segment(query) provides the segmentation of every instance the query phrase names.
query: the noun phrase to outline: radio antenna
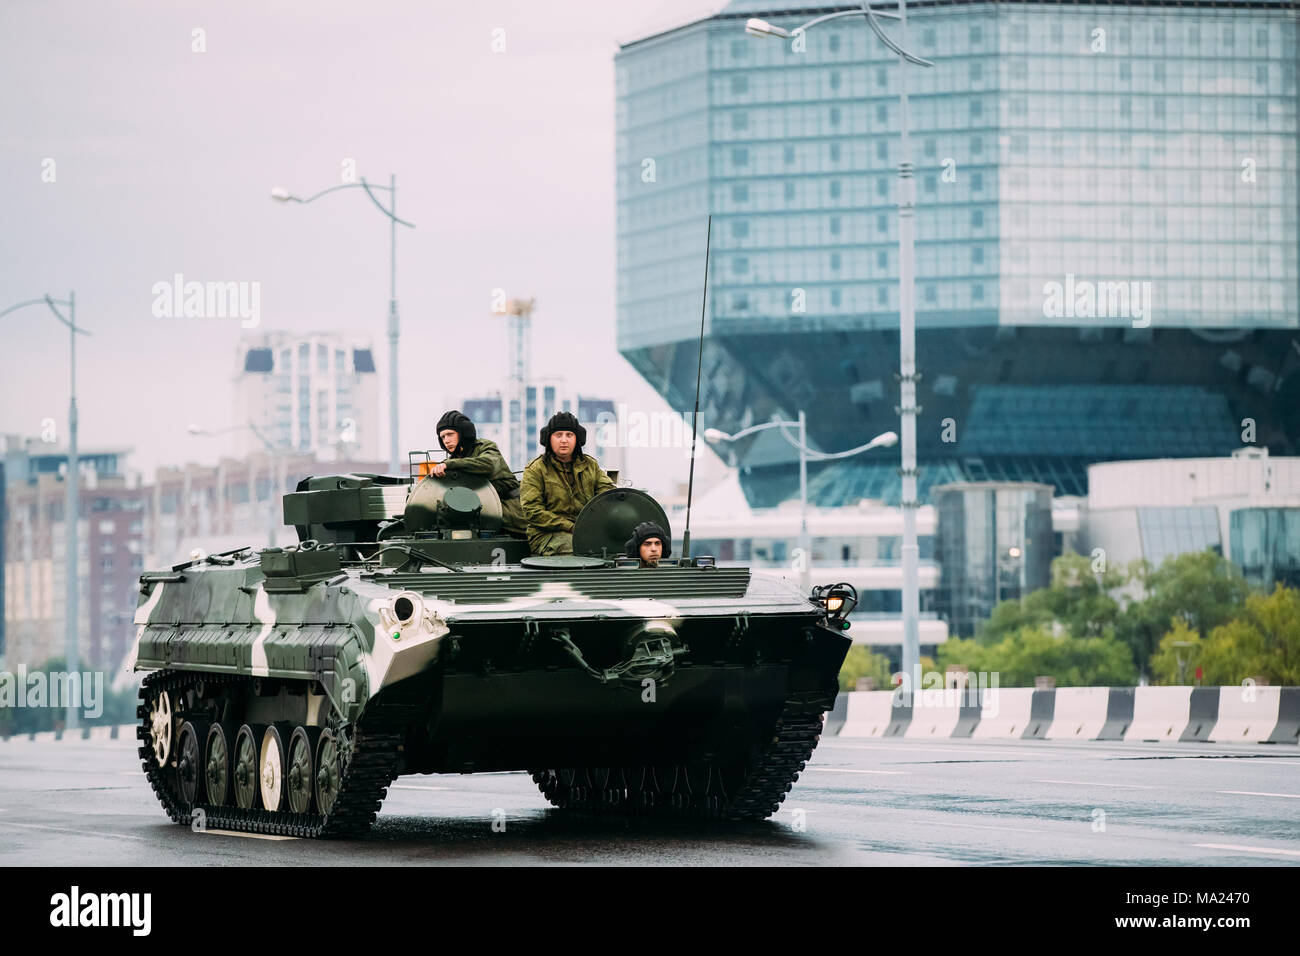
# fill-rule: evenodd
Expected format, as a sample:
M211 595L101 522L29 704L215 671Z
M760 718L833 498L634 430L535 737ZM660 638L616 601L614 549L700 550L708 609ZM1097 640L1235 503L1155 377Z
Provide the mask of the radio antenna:
M683 558L690 559L690 523L696 450L696 438L702 365L702 358L708 287L709 264L711 243L711 213L707 219L706 241L706 251L699 342L699 353L697 363L697 376L692 424L692 435L686 516L686 524L683 536Z

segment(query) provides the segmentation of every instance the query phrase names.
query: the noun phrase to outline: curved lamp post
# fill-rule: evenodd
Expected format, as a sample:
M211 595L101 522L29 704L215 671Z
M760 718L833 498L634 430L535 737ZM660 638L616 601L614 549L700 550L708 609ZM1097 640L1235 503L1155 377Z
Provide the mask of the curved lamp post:
M25 307L43 304L69 329L70 362L69 439L65 512L68 584L67 588L65 666L71 682L78 669L79 593L78 560L79 487L78 426L76 399L76 367L75 356L76 334L89 335L88 331L77 326L75 320L75 292L70 292L67 300L54 299L48 294L41 298L21 302L0 311L0 317ZM78 727L77 702L74 694L69 696L65 714L65 728L71 730ZM59 310L59 305L68 308L67 318Z
M889 447L897 443L898 435L891 431L883 433L867 443L842 452L826 453L808 447L806 437L806 415L801 409L797 422L776 420L749 427L733 435L712 428L704 430L703 437L711 443L731 443L753 433L770 428L779 428L784 439L799 451L801 524L799 544L804 556L800 577L801 589L807 593L809 586L809 569L811 561L811 548L807 524L807 464L809 460L820 461L846 458L877 447ZM797 438L791 435L786 429L792 426L799 429Z
M395 257L396 225L400 224L410 228L415 228L413 223L396 217L396 186L395 175L390 175L390 185L386 187L369 183L363 178L357 183L348 183L331 187L304 199L290 193L284 187L275 187L270 191L273 201L306 204L330 193L349 188L362 188L374 204L390 221L390 297L388 319L388 334L390 349L390 469L395 476L401 471L401 461L399 453L398 358L399 325L396 292L396 261ZM389 192L390 207L385 207L374 194L374 190L385 190Z
M902 438L900 475L902 480L901 503L904 521L902 553L903 561L902 611L903 617L902 670L910 676L919 664L919 551L916 526L916 510L919 506L916 458L916 385L917 375L915 361L914 248L915 184L910 150L907 81L907 63L930 68L932 62L913 55L884 31L880 19L900 21L903 45L906 41L906 0L897 0L898 14L875 10L864 1L859 9L842 11L817 17L789 31L758 18L748 19L745 29L751 36L789 38L824 22L851 17L864 17L876 37L899 58L899 83L901 152L898 170L899 189L898 200L900 266L900 407Z

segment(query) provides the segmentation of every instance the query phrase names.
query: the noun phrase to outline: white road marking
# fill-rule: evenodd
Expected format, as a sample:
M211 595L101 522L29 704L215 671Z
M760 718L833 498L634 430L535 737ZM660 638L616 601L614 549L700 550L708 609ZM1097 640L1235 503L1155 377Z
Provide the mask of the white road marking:
M1293 850L1278 848L1258 847L1230 844L1208 843L1193 844L1194 847L1226 850L1244 852L1300 857L1300 850Z
M1018 832L1042 832L1041 830L1028 828L1008 827L992 825L981 825L941 821L927 821L927 825L953 826L957 827L983 829L990 830L1000 830Z
M146 838L105 831L95 831L48 825L7 822L0 824L2 826L28 828L73 833L100 838L133 840L139 842L152 842Z
M389 786L389 790L414 790L441 791L450 790L450 787L426 785L404 784L393 784Z
M1145 785L1128 785L1082 781L1074 781L1050 779L1041 779L1034 782L1070 785L1120 788L1133 789L1161 789L1157 787Z
M1241 791L1231 790L1220 790L1216 793L1243 795L1253 795L1271 797L1279 797L1300 799L1300 794L1291 794L1264 792Z
M202 829L196 832L207 834L276 841L296 840L299 838L291 836L263 834L229 831L221 829Z
M840 768L806 767L803 772L821 772L838 773L861 774L902 775L909 773L904 771L872 770L846 769Z

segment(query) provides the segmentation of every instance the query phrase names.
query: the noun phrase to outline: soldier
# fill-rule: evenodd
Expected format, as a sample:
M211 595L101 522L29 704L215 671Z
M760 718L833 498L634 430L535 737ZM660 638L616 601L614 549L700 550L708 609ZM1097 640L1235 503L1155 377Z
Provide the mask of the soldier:
M569 554L573 552L572 534L576 519L585 504L598 494L614 487L614 483L604 472L595 458L582 452L587 431L570 412L557 412L541 430L540 443L546 451L527 465L522 478L521 497L523 512L527 520L527 534L531 550L538 555Z
M663 529L654 522L642 522L634 528L632 536L626 543L626 556L640 559L640 568L649 568L658 567L660 561L671 554L669 539Z
M438 420L437 431L440 445L449 454L449 458L432 466L432 474L439 477L471 476L486 479L496 490L501 500L503 515L502 528L513 536L525 536L526 524L520 502L520 484L505 461L497 445L490 440L477 438L474 422L458 410L450 410Z

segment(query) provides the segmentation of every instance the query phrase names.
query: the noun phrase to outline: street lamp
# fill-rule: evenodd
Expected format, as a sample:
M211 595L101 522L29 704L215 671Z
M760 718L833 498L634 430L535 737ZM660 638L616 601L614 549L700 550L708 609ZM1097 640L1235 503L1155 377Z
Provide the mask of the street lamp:
M807 463L809 459L820 461L846 458L876 447L888 447L897 443L898 435L891 431L883 433L865 444L842 452L826 453L807 447L805 412L800 410L797 422L776 420L749 427L733 435L711 428L704 430L703 437L710 443L732 443L750 434L770 428L780 428L782 437L799 451L801 525L799 546L803 554L800 576L801 588L806 593L809 587L809 567L811 560L811 551L807 523ZM792 426L799 428L798 438L793 437L786 429Z
M390 186L385 187L368 183L363 177L359 183L347 183L329 188L305 199L292 194L283 187L274 187L270 194L274 201L307 204L329 193L348 188L363 188L373 203L390 221L390 295L388 321L388 335L390 347L390 472L396 476L402 469L399 451L398 357L399 326L396 293L396 225L400 224L414 229L414 224L399 218L395 215L396 203L396 176L390 174ZM383 205L374 194L373 190L387 190L390 194L390 208Z
M269 504L268 547L276 547L279 524L279 513L277 507L276 494L283 486L282 462L278 450L251 421L243 424L216 430L206 430L195 424L188 425L187 432L192 435L206 437L214 437L240 430L250 430L264 446L268 454L269 488L268 496Z
M915 356L914 250L915 183L910 151L907 82L907 63L928 67L934 63L910 54L904 47L907 38L906 0L897 0L898 14L873 9L865 1L859 9L826 14L789 31L756 18L746 22L746 33L755 36L791 37L821 23L847 17L865 17L871 30L884 45L899 57L900 145L898 209L900 264L900 407L902 434L901 463L903 527L903 581L902 606L904 627L902 662L903 672L910 675L919 664L919 551L916 526L916 511L919 506L917 483L916 448L916 373ZM899 20L902 34L902 43L895 42L882 28L880 19Z
M41 298L20 302L0 312L0 317L28 306L45 304L59 321L69 328L70 360L69 438L65 511L68 590L67 594L65 651L67 672L70 680L78 671L79 588L78 555L79 487L78 424L76 402L76 372L75 347L77 334L90 335L88 331L77 326L75 320L75 291L65 300L57 300L47 294ZM66 729L71 730L78 728L75 695L69 695L65 718ZM68 317L60 313L58 306L67 306Z

